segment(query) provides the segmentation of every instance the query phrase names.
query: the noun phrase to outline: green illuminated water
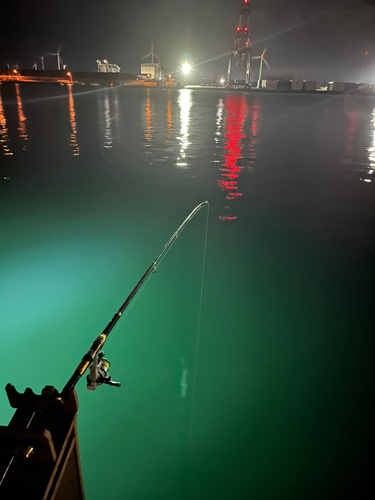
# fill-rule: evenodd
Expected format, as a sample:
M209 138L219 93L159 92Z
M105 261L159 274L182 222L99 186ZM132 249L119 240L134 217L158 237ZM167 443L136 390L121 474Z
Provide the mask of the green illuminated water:
M38 393L47 383L61 390L84 354L177 227L196 205L207 199L210 203L207 249L198 355L195 359L206 215L204 209L190 222L127 315L112 334L104 350L111 363L111 376L122 383L122 388L100 387L93 393L86 391L83 379L78 386L80 451L87 499L257 499L344 498L348 493L364 499L362 490L372 471L373 416L371 409L374 343L374 234L375 98L357 96L273 95L201 91L121 88L96 89L37 84L2 85L0 106L0 178L0 206L1 212L0 319L3 359L1 386L11 381L21 392L28 386ZM0 408L0 422L6 425L13 413L3 392ZM193 374L197 369L193 411Z

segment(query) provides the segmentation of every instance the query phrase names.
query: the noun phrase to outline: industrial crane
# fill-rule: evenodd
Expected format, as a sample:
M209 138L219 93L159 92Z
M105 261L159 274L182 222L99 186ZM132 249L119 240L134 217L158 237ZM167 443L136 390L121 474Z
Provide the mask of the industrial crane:
M250 15L250 0L243 0L241 6L240 11L239 22L236 30L234 43L230 53L229 58L227 77L227 85L231 85L232 64L234 60L237 67L243 67L246 59L246 65L245 84L249 86L250 80L250 65L252 49L251 49L249 29Z

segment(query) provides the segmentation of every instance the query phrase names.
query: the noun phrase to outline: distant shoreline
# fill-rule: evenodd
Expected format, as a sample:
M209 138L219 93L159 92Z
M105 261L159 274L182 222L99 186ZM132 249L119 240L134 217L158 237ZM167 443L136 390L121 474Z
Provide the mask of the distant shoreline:
M375 96L375 84L360 84L345 82L332 82L331 88L306 89L304 88L298 89L286 88L291 83L281 81L274 84L273 88L256 88L234 83L229 86L213 85L181 85L181 83L165 84L160 83L143 79L140 75L120 73L78 72L71 72L64 70L20 70L0 68L0 83L57 83L71 85L79 85L103 87L115 87L119 86L142 87L164 89L179 89L183 88L195 90L238 92L270 94L299 94L330 95L351 94L358 95Z

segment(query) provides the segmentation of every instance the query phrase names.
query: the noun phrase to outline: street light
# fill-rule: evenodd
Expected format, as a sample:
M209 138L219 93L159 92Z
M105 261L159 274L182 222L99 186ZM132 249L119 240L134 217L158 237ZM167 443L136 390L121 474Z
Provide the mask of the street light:
M186 62L182 65L181 70L180 78L181 82L181 86L183 83L183 72L186 75L190 72L191 66Z

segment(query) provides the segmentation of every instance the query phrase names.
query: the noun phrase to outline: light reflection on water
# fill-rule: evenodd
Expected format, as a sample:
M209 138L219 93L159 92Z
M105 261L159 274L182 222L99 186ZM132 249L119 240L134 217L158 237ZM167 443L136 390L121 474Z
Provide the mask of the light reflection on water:
M76 116L74 104L74 101L72 89L72 85L68 85L69 97L69 113L71 129L71 139L70 144L73 152L73 156L78 156L79 154L79 147L77 141L77 128L75 116Z
M259 122L261 115L261 106L259 101L256 99L252 102L251 109L251 119L252 117L251 126L251 132L249 150L249 170L253 172L252 165L256 159L257 155L255 147L258 141L257 137L258 133Z
M225 137L226 139L223 153L224 161L220 170L221 171L220 178L217 180L219 188L224 191L227 202L230 200L234 200L243 195L238 189L238 178L243 167L237 163L242 157L243 144L242 139L247 138L243 131L248 111L248 107L244 96L239 97L235 96L229 96L224 102L224 106L226 113L226 132ZM218 217L222 220L235 220L237 217L233 215L227 215Z
M225 213L220 215L219 219L227 221L235 220L238 216L231 214L233 207L227 205L235 203L243 194L238 187L238 179L242 170L251 171L257 155L256 151L257 137L261 112L261 103L256 99L249 105L244 95L231 95L218 99L216 104L214 128L211 135L210 128L203 126L202 135L200 131L199 108L195 106L193 90L189 89L183 89L177 92L169 90L158 95L166 95L165 111L166 115L165 147L165 156L161 157L161 150L159 141L163 133L161 129L162 117L158 112L158 108L154 105L155 93L147 88L142 110L145 144L145 152L148 156L152 156L152 161L164 161L169 160L170 164L180 169L188 169L200 162L200 151L204 156L212 141L212 157L208 162L222 164L218 169L218 188L225 192ZM173 116L179 120L179 129L173 129Z
M153 131L152 119L153 115L153 107L151 104L151 92L148 87L146 90L146 100L144 104L144 110L143 110L145 129L145 135L144 133L146 143L146 147L148 148L152 147ZM150 150L149 154L153 154Z
M168 92L167 111L166 115L167 117L167 138L166 143L168 144L169 142L170 137L171 139L173 121L172 120L172 98L171 91L170 89L166 92Z
M259 158L259 139L263 144L270 129L264 125L260 135L260 127L264 112L276 123L278 119L266 110L267 96L222 93L206 94L189 89L174 90L148 89L141 94L141 113L145 151L149 158L149 163L160 162L182 170L200 168L203 163L221 164L217 171L217 187L225 193L224 212L217 215L223 220L234 220L239 215L232 212L236 201L247 194L240 186L245 173L253 173L255 163ZM365 98L352 96L351 100L345 98L342 110L318 104L322 109L316 135L311 139L322 144L316 146L330 148L329 140L345 130L345 139L342 143L341 159L346 175L367 183L371 183L375 165L375 107L369 111ZM89 96L99 105L97 123L90 123L90 130L100 130L103 149L113 149L115 145L121 154L127 153L119 149L123 140L126 145L126 128L132 121L125 112L120 114L119 101L129 97L122 89L103 89ZM86 122L81 107L77 115L75 97L78 93L73 86L67 86L70 134L69 147L74 157L80 155L77 136L81 121ZM0 139L3 156L16 155L17 147L13 147L14 135L8 130L14 108L10 107L4 112L4 96L0 95ZM15 83L14 88L16 109L18 120L17 128L20 146L25 150L28 139L26 115L22 98L22 85ZM347 122L338 123L336 113L344 110ZM64 119L63 115L53 117L58 124ZM37 106L45 106L45 100L40 99ZM206 95L210 104L205 107ZM327 112L332 118L330 123Z
M13 154L10 149L9 147L9 143L8 132L7 124L4 112L2 100L1 91L0 92L0 142L2 146L3 154L3 156L12 156Z
M26 118L24 114L23 109L22 102L20 94L19 85L17 82L15 85L16 92L17 106L19 124L18 129L20 138L23 139L24 144L23 146L23 150L27 149L26 148L26 143L28 139L28 137L26 129Z
M371 140L372 138L372 143L369 147L368 149L369 157L369 167L367 173L368 175L372 175L374 171L375 167L375 107L372 112L372 116L371 120L372 128L370 134Z
M366 183L372 183L372 177L375 165L375 108L373 108L370 115L362 110L363 102L350 100L349 104L345 103L345 111L347 118L347 129L346 134L345 149L342 162L345 166L346 175L355 175L359 181Z
M114 140L119 138L115 138L113 129L119 118L119 109L118 94L116 89L110 88L112 89L106 89L98 93L99 117L99 124L102 134L103 147L107 149L112 149L114 145Z
M179 92L178 102L180 109L180 134L178 138L180 145L179 155L178 156L176 165L181 168L185 168L189 166L186 160L187 150L190 144L189 139L189 129L191 109L194 103L193 98L193 91L188 89L184 89Z

